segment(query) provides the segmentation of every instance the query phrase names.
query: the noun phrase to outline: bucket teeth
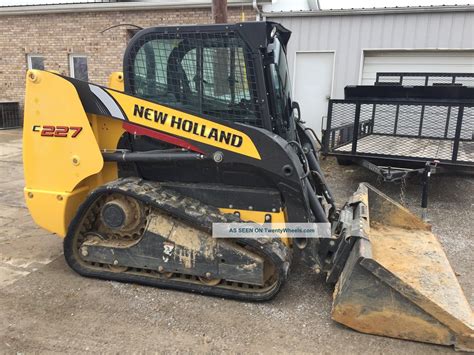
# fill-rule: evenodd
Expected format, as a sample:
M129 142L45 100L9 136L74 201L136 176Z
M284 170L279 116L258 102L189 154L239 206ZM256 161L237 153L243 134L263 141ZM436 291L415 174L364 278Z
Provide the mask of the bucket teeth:
M340 277L335 289L332 315L333 319L360 332L445 345L453 345L460 350L474 350L474 318L470 307L442 248L436 237L430 230L429 226L398 204L369 185L362 184L359 188L358 193L366 196L360 201L368 201L368 223L363 232L368 239L361 238L357 241Z

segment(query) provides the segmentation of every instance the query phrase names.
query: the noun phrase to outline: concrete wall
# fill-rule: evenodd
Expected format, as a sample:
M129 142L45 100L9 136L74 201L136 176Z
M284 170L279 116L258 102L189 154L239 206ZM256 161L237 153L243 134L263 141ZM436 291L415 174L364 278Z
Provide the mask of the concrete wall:
M0 101L5 100L19 101L23 104L25 76L28 54L40 54L45 57L45 70L55 70L65 75L70 75L69 54L86 54L88 61L89 81L103 85L107 84L108 77L111 72L122 70L122 61L128 38L127 27L118 27L101 34L101 31L111 26L125 23L145 27L161 25L196 24L212 23L210 8L189 8L182 9L100 12L21 15L0 15L0 84ZM255 20L255 12L251 7L237 8L233 7L228 10L229 22L236 22L241 20L241 14L243 10L246 19Z
M284 17L268 14L267 19L281 23L293 32L288 49L289 65L292 70L296 51L326 50L335 50L335 68L333 88L333 98L343 98L343 90L345 86L358 84L363 49L461 49L474 49L474 12L470 11L444 12L428 12L404 13L337 15L300 16L296 15Z

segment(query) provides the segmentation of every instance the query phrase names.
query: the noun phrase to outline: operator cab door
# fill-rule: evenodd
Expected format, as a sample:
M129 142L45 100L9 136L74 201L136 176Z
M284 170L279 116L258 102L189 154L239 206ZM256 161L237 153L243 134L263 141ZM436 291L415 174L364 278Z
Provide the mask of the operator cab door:
M125 91L130 94L183 112L192 114L210 121L239 123L259 127L269 126L263 120L262 106L258 98L257 78L254 53L236 31L225 31L215 27L190 26L181 28L178 33L176 28L154 28L141 31L132 39L126 52L124 66ZM226 161L218 165L209 159L197 161L171 161L164 163L138 163L126 168L132 173L149 180L191 183L221 183L230 185L268 187L267 179L261 175L261 169L251 166L226 165ZM177 147L176 141L182 138L178 135L171 136L176 139L159 139L143 135L129 135L121 143L120 148L135 151L143 151L173 149ZM197 134L207 131L203 124Z
M135 41L129 53L128 68L126 64L126 89L130 94L203 117L242 123L262 127L263 122L257 100L254 67L249 60L250 56L244 43L234 32L224 33L207 33L203 32L177 33L154 31L140 35L140 41Z

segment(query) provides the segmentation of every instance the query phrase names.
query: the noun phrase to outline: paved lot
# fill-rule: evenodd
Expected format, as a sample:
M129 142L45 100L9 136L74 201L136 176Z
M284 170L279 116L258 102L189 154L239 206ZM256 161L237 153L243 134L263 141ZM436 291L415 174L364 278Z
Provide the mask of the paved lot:
M88 351L105 352L159 351L180 352L236 352L287 353L291 352L318 353L438 353L452 352L449 348L360 334L335 323L330 319L331 295L332 289L301 265L296 265L286 286L276 299L269 303L257 304L244 303L126 284L93 280L80 277L68 268L62 256L62 243L60 239L36 227L29 216L22 197L21 131L0 131L0 353L8 353L42 351L75 353ZM473 270L474 248L473 234L474 180L468 177L434 177L431 194L430 209L434 232L438 234L469 301L474 304L474 279L471 274ZM356 166L340 167L330 158L324 164L328 179L340 203L349 197L360 181L367 181L399 200L400 186L379 183L374 176ZM405 198L408 206L419 214L419 187L416 180L408 184Z

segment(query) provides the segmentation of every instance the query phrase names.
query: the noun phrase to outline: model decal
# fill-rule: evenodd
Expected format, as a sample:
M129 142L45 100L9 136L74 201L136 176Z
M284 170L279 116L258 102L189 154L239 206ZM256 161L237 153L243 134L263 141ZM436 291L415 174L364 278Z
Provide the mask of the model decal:
M65 126L43 125L33 125L32 130L34 132L38 132L41 136L46 137L68 137L75 138L79 135L83 128L84 127L69 126Z

